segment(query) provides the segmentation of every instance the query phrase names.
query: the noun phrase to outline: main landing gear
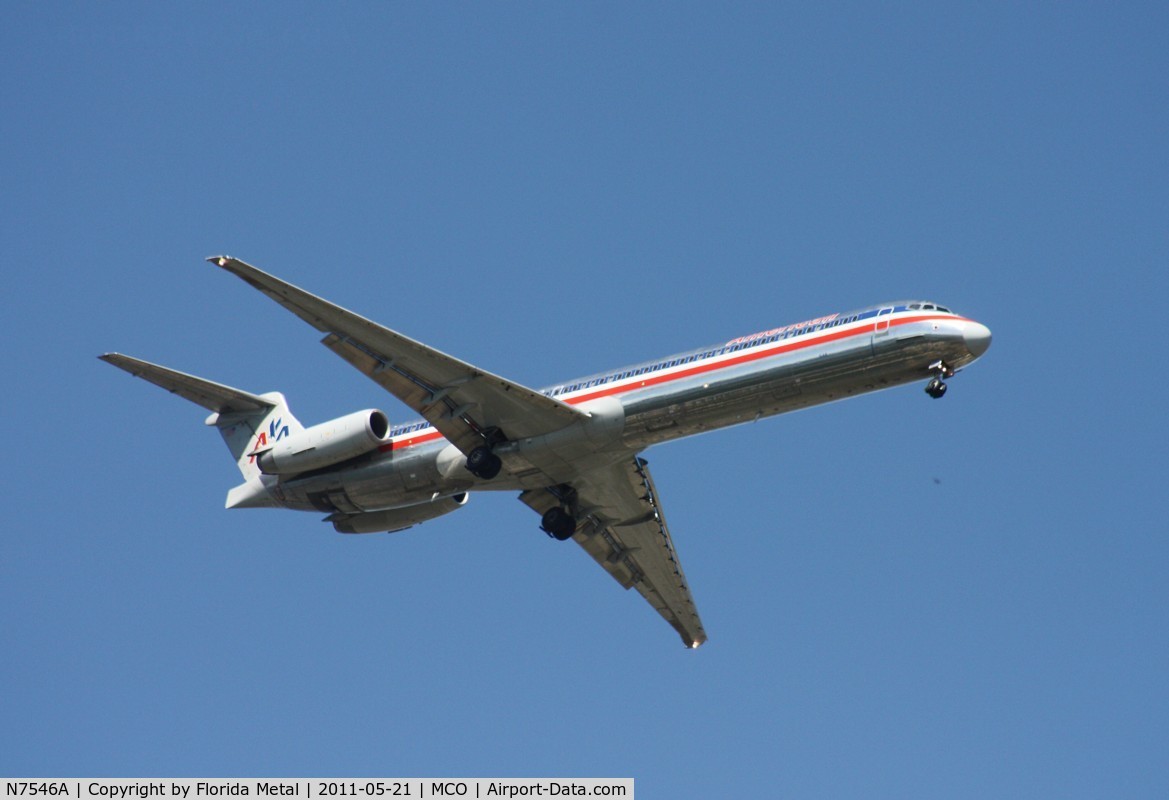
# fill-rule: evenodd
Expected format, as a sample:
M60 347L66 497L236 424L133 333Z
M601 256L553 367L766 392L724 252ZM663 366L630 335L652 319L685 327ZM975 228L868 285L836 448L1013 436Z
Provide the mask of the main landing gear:
M492 479L498 475L502 466L501 459L484 445L473 450L468 456L466 462L466 469L477 477L486 480Z
M929 366L929 370L934 376L926 386L925 391L929 396L935 399L941 398L947 392L947 384L941 379L952 377L956 372L946 364L940 360L933 363Z
M560 506L554 506L542 515L541 529L551 537L561 541L568 540L574 534L577 523L575 518Z

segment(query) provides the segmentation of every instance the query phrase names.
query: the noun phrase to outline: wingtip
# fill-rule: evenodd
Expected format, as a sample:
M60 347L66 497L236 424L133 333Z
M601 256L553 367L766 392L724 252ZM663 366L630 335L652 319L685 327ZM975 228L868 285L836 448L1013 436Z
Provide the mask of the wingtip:
M238 277L255 288L270 294L272 284L282 285L284 282L235 257L223 255L208 257L207 261Z
M141 365L145 363L138 359L115 352L111 352L97 356L98 359L119 369L133 375L138 375L141 369Z

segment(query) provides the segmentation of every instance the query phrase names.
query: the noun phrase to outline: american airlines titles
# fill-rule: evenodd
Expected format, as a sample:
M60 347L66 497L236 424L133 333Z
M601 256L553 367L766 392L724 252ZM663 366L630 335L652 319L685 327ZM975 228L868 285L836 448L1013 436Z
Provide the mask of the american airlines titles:
M784 334L791 331L814 326L832 321L839 317L839 313L832 314L809 320L768 330L750 335L737 338L726 343L727 347L748 342L758 339L768 337Z

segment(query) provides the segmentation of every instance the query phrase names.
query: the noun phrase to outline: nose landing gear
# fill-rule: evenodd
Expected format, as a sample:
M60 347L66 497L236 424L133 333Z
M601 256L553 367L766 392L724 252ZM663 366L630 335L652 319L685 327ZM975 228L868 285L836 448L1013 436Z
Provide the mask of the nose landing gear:
M955 370L950 367L943 361L939 360L929 365L929 370L934 376L926 386L925 391L929 396L935 399L941 398L947 392L947 385L942 378L950 378L955 374Z

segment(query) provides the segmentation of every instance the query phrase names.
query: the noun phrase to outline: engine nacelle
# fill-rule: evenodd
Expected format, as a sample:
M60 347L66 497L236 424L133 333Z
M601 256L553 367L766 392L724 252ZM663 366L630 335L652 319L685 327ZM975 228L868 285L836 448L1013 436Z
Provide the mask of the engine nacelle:
M327 518L338 533L353 534L396 532L456 510L466 504L469 498L467 492L437 499L427 503L387 510L354 514L335 514Z
M387 440L390 426L385 413L371 409L353 413L303 430L284 439L258 454L256 462L262 473L273 475L286 475L300 473L336 464L367 453L377 448Z

